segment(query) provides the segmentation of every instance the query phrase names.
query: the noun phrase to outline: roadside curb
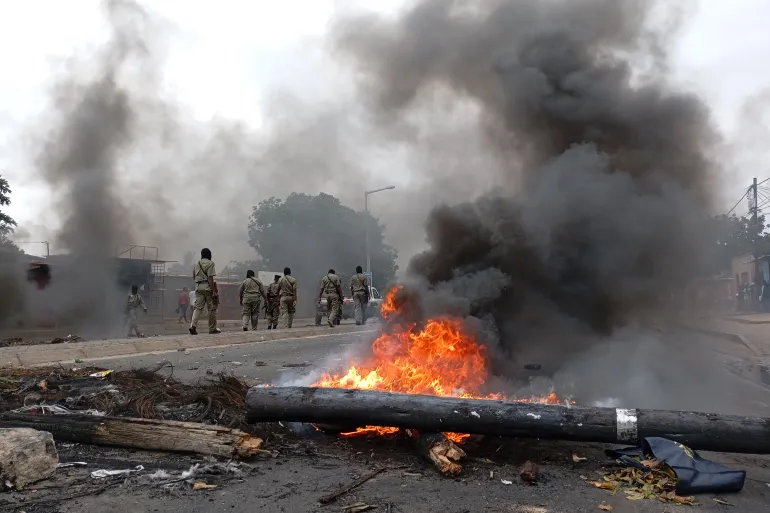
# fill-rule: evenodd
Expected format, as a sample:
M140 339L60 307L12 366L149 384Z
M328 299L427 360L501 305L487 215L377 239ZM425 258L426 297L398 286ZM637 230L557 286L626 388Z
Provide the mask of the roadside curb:
M723 317L724 320L740 324L755 325L770 324L770 320L753 320L736 317L732 317L726 316L728 317Z
M735 343L742 344L751 351L754 356L759 357L765 356L752 342L745 337L739 334L723 331L705 328L696 327L688 325L684 325L683 327L688 330L721 338Z
M375 331L369 326L349 326L330 329L326 327L315 327L308 329L248 332L228 332L217 335L202 334L197 336L185 335L168 335L139 339L119 339L61 344L53 346L49 344L14 347L0 349L0 367L39 366L79 360L94 360L138 355L152 353L160 353L271 342L275 340L332 336L336 334L365 333Z

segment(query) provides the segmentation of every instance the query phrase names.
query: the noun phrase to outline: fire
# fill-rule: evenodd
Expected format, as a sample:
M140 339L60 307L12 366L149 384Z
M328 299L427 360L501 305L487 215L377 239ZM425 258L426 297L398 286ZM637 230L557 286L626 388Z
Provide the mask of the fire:
M467 398L508 400L503 394L485 393L484 386L487 380L487 357L485 347L477 343L472 336L465 332L461 320L447 317L430 318L421 328L414 323L405 325L394 322L395 314L400 312L397 294L403 287L399 286L388 291L381 307L381 313L384 319L391 322L389 333L382 333L372 344L372 355L366 361L353 365L343 374L325 374L312 386L332 388L344 388ZM366 426L341 436L355 436L371 434L385 435L397 433L400 429L392 427ZM515 401L560 404L560 400L554 392L546 396L511 399ZM445 433L453 442L462 442L470 435L455 433Z

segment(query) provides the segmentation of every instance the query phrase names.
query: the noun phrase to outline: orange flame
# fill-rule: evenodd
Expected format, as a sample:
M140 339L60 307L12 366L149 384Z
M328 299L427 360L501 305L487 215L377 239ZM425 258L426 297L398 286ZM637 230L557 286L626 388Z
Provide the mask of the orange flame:
M430 318L419 330L415 324L404 326L391 324L391 333L382 333L372 344L372 355L364 362L352 365L345 374L325 374L312 386L330 388L343 388L480 399L506 399L505 395L484 393L483 389L487 379L487 359L485 347L480 345L465 331L461 320L447 317ZM399 311L396 294L403 286L398 286L388 291L381 307L381 314L386 321ZM388 427L366 426L341 436L354 436L371 434L386 435L398 432L398 428ZM518 399L513 399L524 402L561 403L554 392L547 396ZM467 438L468 434L444 433L451 441L461 442Z

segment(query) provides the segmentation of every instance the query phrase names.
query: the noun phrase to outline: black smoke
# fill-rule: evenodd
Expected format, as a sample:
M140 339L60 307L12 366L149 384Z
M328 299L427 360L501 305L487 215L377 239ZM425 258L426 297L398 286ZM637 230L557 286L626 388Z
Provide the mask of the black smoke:
M495 165L468 170L463 174L494 189L476 200L434 208L426 223L428 249L411 260L408 274L426 288L446 293L465 309L467 313L490 323L504 353L519 360L537 357L556 359L623 326L657 320L674 309L689 280L699 272L703 247L703 221L711 205L711 180L716 168L714 152L721 140L711 124L709 110L696 95L676 89L667 78L666 51L675 32L660 16L675 15L681 20L686 11L668 13L653 2L605 0L561 1L484 1L467 4L438 0L417 1L392 20L369 15L343 17L337 25L336 48L358 71L360 95L383 133L401 134L437 95L476 106L480 115L470 120L484 136L486 156L494 156ZM419 137L402 135L419 149Z

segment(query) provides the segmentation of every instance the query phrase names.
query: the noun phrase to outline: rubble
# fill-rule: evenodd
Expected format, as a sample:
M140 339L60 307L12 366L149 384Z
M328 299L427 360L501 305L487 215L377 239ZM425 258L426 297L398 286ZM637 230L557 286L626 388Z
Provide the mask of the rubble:
M32 483L48 478L56 471L59 460L52 435L47 432L24 428L17 429L0 429L0 490L7 488L22 490Z

